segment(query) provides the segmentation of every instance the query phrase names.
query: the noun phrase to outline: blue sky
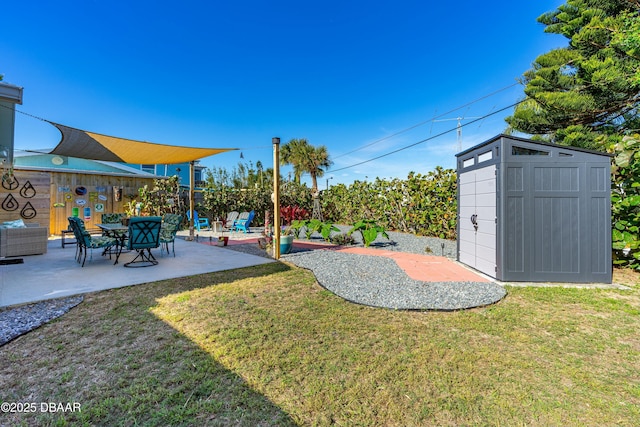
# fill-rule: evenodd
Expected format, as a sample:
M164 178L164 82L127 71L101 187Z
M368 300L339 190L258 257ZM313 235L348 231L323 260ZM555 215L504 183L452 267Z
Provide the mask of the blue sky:
M409 172L427 173L437 165L454 169L458 140L455 130L458 116L464 124L513 104L523 96L522 85L512 86L538 55L567 43L561 36L545 34L536 17L559 6L563 1L507 2L343 1L153 1L43 0L5 2L2 7L3 24L0 28L0 70L5 82L24 87L24 103L16 109L45 119L98 133L165 144L206 147L233 147L242 149L244 160L237 151L202 159L202 165L232 167L240 161L260 161L267 167L272 167L271 137L280 137L283 143L293 138L307 138L312 145L326 145L335 164L322 181L332 176L330 183L393 177L405 178ZM59 132L51 125L17 113L15 149L51 149L59 142ZM463 150L502 132L512 108L461 128ZM354 165L427 139L427 141L372 162Z

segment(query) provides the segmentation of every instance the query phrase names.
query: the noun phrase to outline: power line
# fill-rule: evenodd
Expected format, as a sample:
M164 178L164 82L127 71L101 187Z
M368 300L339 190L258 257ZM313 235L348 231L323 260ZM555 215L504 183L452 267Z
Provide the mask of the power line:
M491 93L483 96L460 106L443 113L435 116L425 121L416 124L376 140L372 142L348 152L332 157L333 160L353 153L381 142L408 131L432 122L437 119L450 114L463 108L485 99L519 84L519 81L510 85L506 86Z
M333 173L347 169L367 163L388 156L415 146L422 143L426 142L444 135L448 133L452 132L458 129L457 125L456 127L445 131L438 134L403 147L395 150L355 164L337 169L325 171ZM525 101L521 100L508 106L473 120L461 125L461 127L467 126L482 120L486 118L516 106Z

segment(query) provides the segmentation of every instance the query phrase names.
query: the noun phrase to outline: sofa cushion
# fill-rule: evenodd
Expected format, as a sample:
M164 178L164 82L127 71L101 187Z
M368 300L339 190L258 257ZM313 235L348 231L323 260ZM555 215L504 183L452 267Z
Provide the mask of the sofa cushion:
M4 228L26 228L26 226L23 220L22 219L18 219L18 220L9 221L5 221L3 224Z

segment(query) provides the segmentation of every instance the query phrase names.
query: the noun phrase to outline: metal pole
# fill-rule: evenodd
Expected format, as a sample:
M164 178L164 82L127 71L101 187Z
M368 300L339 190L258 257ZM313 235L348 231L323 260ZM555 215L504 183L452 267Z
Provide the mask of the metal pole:
M274 167L273 165L274 176L273 178L274 186L273 196L274 210L274 218L273 252L275 260L280 258L280 235L281 231L280 222L279 181L279 150L280 138L274 136L272 140L274 157L273 158Z
M195 182L194 161L189 162L189 179L190 183L189 198L189 208L190 212L189 229L189 235L186 240L193 241L194 239L194 206L195 190L194 186Z

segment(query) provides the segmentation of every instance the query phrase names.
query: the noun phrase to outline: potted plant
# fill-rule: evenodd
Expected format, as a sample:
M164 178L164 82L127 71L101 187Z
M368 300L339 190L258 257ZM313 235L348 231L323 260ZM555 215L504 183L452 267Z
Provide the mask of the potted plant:
M282 231L280 238L280 254L287 254L291 252L293 245L294 236L292 227L288 226Z
M222 233L218 239L218 246L227 246L228 244L229 236L224 236L224 233Z
M124 204L125 215L127 216L123 217L121 221L123 225L128 225L129 221L130 218L136 216L137 208L139 204L135 199L132 199L132 200Z

